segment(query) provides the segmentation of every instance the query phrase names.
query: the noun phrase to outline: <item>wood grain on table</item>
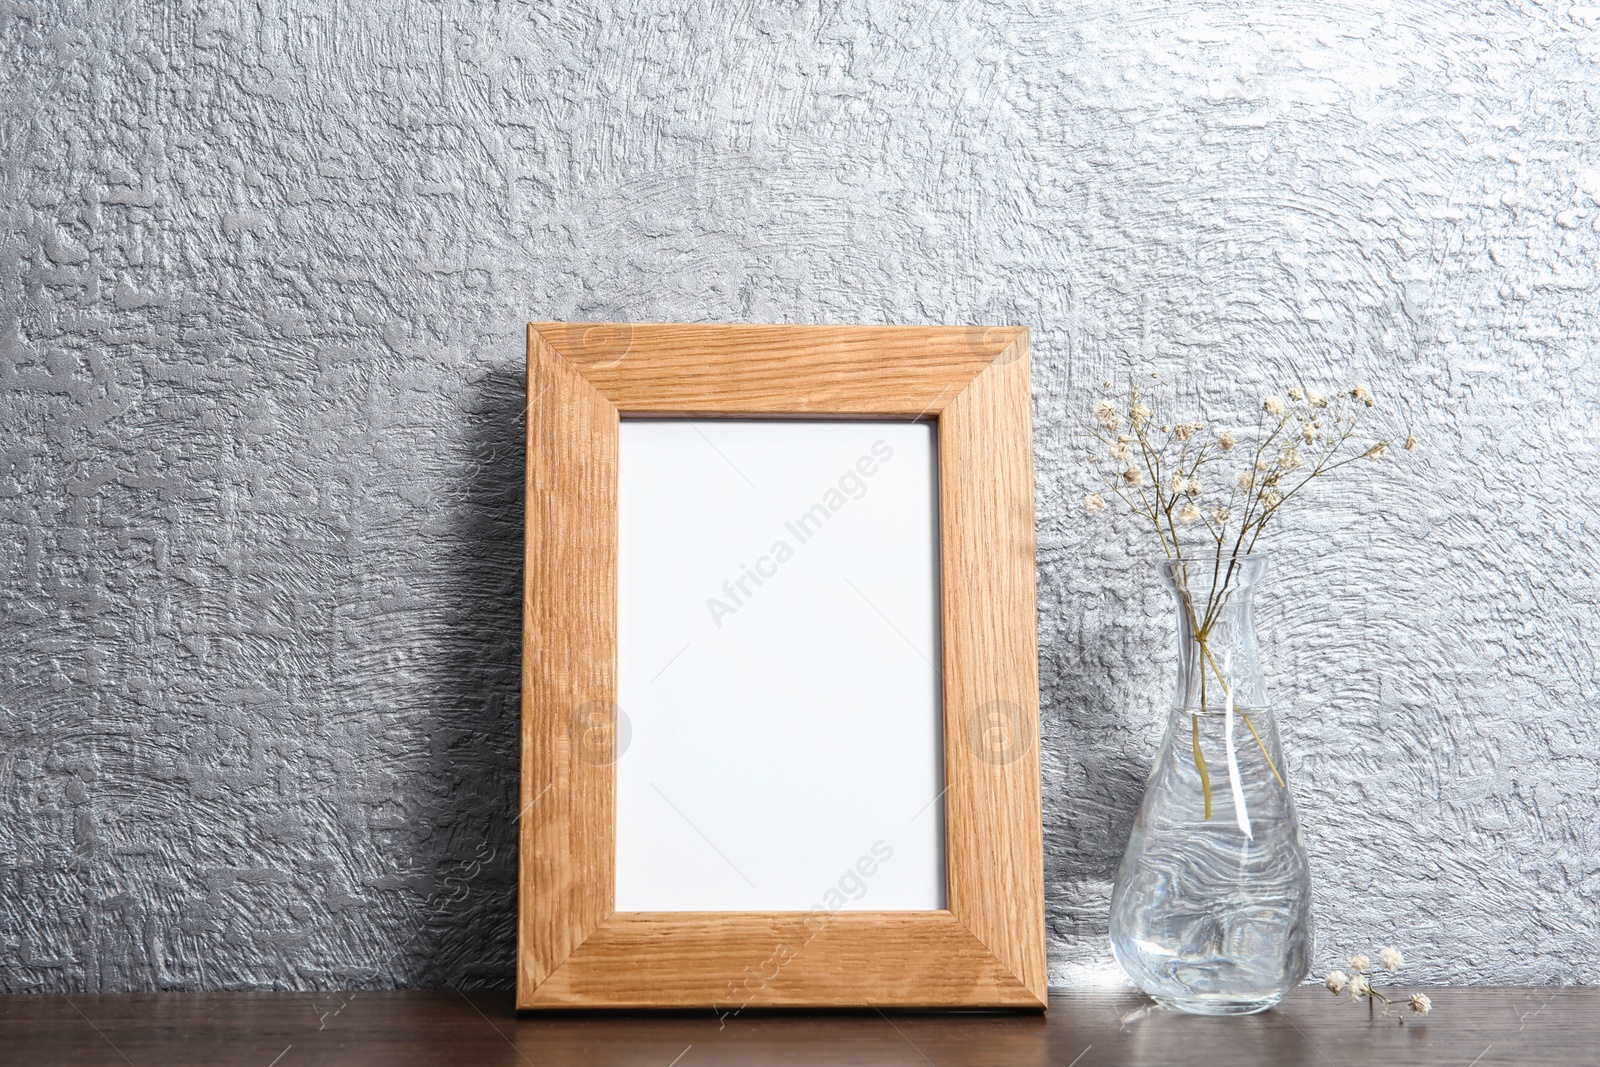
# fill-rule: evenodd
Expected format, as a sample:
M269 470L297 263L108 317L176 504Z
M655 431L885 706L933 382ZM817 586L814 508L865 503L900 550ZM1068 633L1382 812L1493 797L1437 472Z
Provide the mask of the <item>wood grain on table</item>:
M704 1065L978 1065L1088 1067L1099 1065L1373 1065L1444 1064L1472 1067L1512 1064L1589 1065L1600 1063L1600 990L1583 988L1430 989L1434 1013L1400 1027L1391 1021L1368 1022L1364 1008L1310 987L1297 990L1277 1010L1249 1017L1215 1020L1149 1008L1148 1000L1129 994L1052 994L1048 1014L907 1014L863 1012L747 1015L722 1019L710 1014L516 1016L510 993L414 992L306 993L164 993L104 995L15 995L0 997L0 1063L177 1067L239 1063L259 1067L453 1065L700 1067Z

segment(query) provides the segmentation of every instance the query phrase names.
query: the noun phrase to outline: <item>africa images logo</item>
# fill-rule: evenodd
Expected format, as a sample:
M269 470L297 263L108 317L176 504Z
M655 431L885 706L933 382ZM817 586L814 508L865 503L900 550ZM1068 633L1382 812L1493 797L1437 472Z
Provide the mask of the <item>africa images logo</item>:
M757 559L754 564L742 564L739 577L723 582L722 595L707 598L707 608L716 627L720 629L726 616L734 614L751 600L758 589L777 574L780 567L795 556L797 548L812 539L832 517L840 512L852 501L861 499L868 491L868 480L894 456L894 450L886 441L879 439L823 493L820 499L794 519L783 524L794 544L783 537L775 541L767 554Z
M737 984L731 979L724 984L730 1005L737 1000L738 1007L726 1009L714 1003L713 1008L725 1026L728 1017L738 1015L823 930L848 902L858 902L867 895L870 880L895 856L893 847L880 838L822 894L822 898L799 921L798 930L792 927L787 935L775 944L770 954L758 963L744 966Z

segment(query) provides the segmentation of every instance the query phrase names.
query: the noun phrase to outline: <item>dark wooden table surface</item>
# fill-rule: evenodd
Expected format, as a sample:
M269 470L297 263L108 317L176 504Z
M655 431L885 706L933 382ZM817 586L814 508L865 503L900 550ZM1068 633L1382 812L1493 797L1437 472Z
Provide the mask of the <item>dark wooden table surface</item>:
M1246 1018L1208 1020L1150 1008L1142 998L1118 994L1058 994L1046 1016L979 1014L788 1014L719 1019L709 1014L517 1017L507 995L450 991L335 994L284 993L75 995L0 996L0 1063L169 1066L230 1064L273 1067L376 1064L694 1067L712 1064L977 1065L1091 1067L1098 1065L1405 1065L1600 1064L1600 988L1430 989L1435 1009L1425 1020L1369 1022L1364 1008L1311 987L1298 991L1277 1010Z

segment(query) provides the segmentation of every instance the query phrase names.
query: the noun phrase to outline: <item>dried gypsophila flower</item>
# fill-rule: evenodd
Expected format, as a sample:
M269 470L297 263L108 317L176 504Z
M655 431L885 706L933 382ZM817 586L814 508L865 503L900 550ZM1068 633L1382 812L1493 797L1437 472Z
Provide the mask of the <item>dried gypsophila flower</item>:
M1093 406L1093 415L1096 420L1109 431L1115 431L1118 427L1120 420L1113 402L1108 399L1102 399Z
M1383 1016L1387 1018L1397 1009L1399 1002L1377 989L1371 976L1367 972L1372 963L1363 953L1351 956L1347 963L1353 973L1349 974L1341 970L1330 971L1324 981L1325 987L1334 994L1348 993L1352 1000L1368 1000L1370 1014L1380 1001ZM1396 971L1405 964L1404 956L1397 948L1385 947L1377 953L1378 962L1385 970ZM1413 1014L1424 1015L1431 1011L1431 1000L1424 994L1412 994L1406 1003ZM1403 1025L1406 1020L1401 1016L1396 1021Z
M1185 504L1179 512L1178 521L1181 525L1188 525L1199 520L1202 516L1200 509L1192 504Z
M1102 512L1106 509L1107 505L1103 496L1098 493L1090 493L1084 499L1084 506L1086 511L1091 514Z
M1228 534L1228 546L1222 545L1220 529L1207 522L1206 529L1217 541L1219 555L1231 546L1233 556L1251 551L1268 523L1274 521L1280 506L1295 496L1310 481L1368 455L1375 445L1360 445L1355 435L1358 419L1352 405L1367 404L1373 393L1364 383L1345 387L1335 394L1336 404L1327 395L1297 382L1279 394L1262 398L1263 409L1278 413L1277 419L1258 426L1254 453L1255 475L1237 475L1239 491L1230 486L1206 501L1207 507L1228 506L1239 536ZM1206 425L1205 419L1173 419L1158 398L1145 395L1146 384L1131 379L1126 398L1101 398L1090 404L1095 418L1087 425L1106 451L1094 450L1097 456L1114 460L1118 497L1155 527L1169 556L1182 558L1188 554L1176 543L1179 511L1185 502L1201 499L1200 471L1239 444L1233 431L1218 432L1207 444L1191 444ZM1132 422L1126 433L1106 430L1109 419ZM1290 394L1294 409L1285 404L1282 396ZM1169 433L1150 433L1157 425Z

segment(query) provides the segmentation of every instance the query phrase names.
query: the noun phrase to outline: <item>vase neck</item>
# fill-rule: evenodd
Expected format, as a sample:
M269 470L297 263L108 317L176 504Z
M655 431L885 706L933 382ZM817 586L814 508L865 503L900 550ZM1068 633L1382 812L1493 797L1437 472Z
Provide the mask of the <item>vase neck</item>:
M1174 595L1179 669L1173 708L1195 713L1223 714L1230 696L1236 708L1265 709L1269 704L1260 661L1254 618L1254 596L1267 567L1265 557L1258 555L1220 561L1169 560L1161 563L1162 577Z

